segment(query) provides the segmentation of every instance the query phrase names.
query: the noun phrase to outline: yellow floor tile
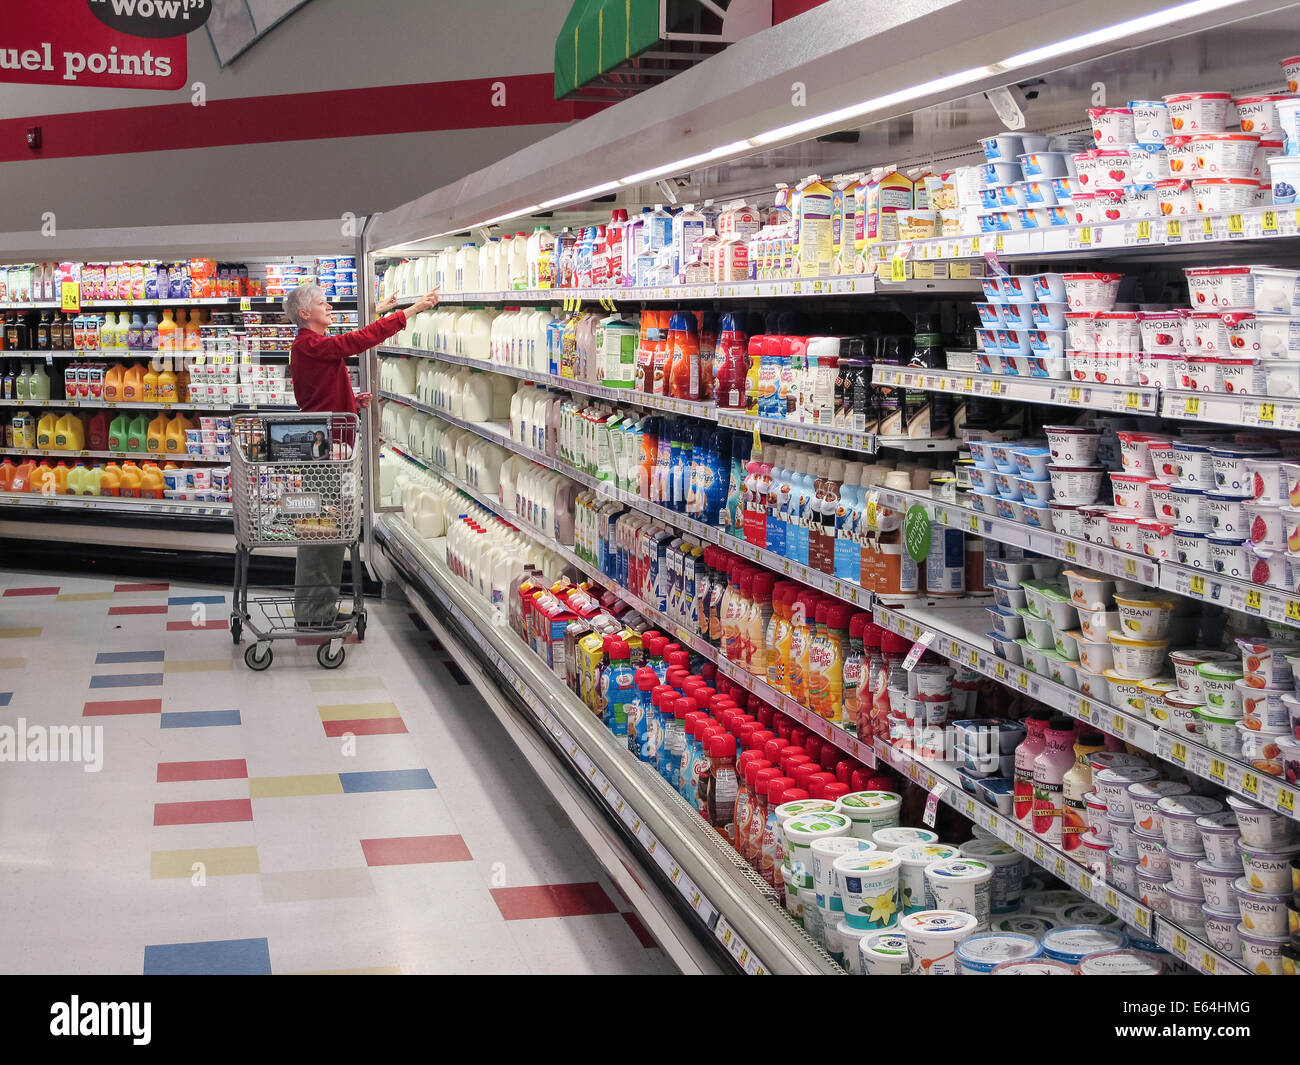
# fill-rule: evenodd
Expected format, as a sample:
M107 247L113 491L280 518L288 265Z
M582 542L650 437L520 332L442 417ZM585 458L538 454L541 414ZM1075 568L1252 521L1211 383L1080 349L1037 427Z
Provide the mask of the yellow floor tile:
M343 794L342 784L337 773L256 778L249 778L250 797L254 799L263 798L301 796L331 794Z
M114 593L110 592L92 592L88 593L67 593L56 595L56 601L61 602L79 602L88 601L109 600L114 598Z
M268 903L363 897L376 894L376 890L368 866L350 869L337 869L290 871L261 874L263 900Z
M203 863L206 876L238 875L259 873L260 869L256 846L207 848L151 852L151 879L180 878L191 878L194 874L193 865L197 862Z
M42 627L18 627L14 628L0 628L0 638L12 638L16 639L25 638L35 638L40 636L43 630Z
M322 721L329 721L396 718L400 716L394 702L380 703L336 704L317 707Z
M382 679L377 677L324 677L322 678L313 678L310 682L311 689L316 692L357 691L375 689L384 689L385 685Z

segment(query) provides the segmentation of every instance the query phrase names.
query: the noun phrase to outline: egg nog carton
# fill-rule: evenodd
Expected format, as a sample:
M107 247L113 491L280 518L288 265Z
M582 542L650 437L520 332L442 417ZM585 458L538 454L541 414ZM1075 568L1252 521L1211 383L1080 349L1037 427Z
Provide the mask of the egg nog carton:
M762 227L763 221L758 210L743 201L737 201L726 206L718 215L717 233L720 239L735 238L745 242L757 234Z

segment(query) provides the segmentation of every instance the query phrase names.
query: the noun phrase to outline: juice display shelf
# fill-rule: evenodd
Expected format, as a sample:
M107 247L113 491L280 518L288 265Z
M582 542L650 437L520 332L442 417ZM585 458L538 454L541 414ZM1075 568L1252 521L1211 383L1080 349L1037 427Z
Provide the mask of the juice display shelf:
M96 300L81 300L80 309L92 308L173 307L236 307L242 309L272 307L279 308L283 305L284 296L221 296L209 297ZM27 302L0 302L0 310L61 310L61 300ZM328 297L330 305L351 305L357 302L357 297Z
M234 411L298 411L296 405L208 404L181 402L165 403L161 401L133 402L83 398L35 400L0 399L0 406L23 408L108 408L162 410L189 410L216 413Z
M741 971L751 974L835 974L843 972L781 909L776 894L654 771L630 756L625 746L492 613L446 568L444 540L422 541L401 518L383 514L376 524L376 536L414 597L434 602L452 621L473 658L486 662L518 697L555 750L566 760L569 771L639 845L645 864L655 866L697 919L700 933L714 938L728 951Z
M964 792L957 774L950 766L919 757L913 752L876 740L879 758L907 776L915 783L933 793L939 791L938 799L990 832L1097 904L1156 939L1162 946L1197 971L1209 975L1243 975L1248 972L1242 965L1215 950L1194 933L1175 923L1165 915L1153 911L1139 900L1094 875L1058 848L1040 840L1017 824L1014 819L998 812Z
M717 648L675 619L619 584L619 595L659 628L687 647L714 663L722 674L792 717L838 748L870 767L876 764L871 744L859 741L854 734L822 717L773 686L722 656ZM435 464L412 455L404 448L389 441L387 446L408 461L412 462L460 490L500 517L512 524L586 574L608 586L614 583L600 569L584 559L571 548L556 541L523 524L498 501L474 488Z
M1083 383L1054 379L943 370L917 369L875 363L872 368L872 381L876 384L1057 405L1079 407L1118 413L1157 415L1160 409L1160 390L1156 388L1094 383Z
M1181 251L1191 248L1212 254L1249 241L1262 241L1261 250L1267 249L1269 241L1300 235L1300 205L1248 207L1238 211L1123 220L1087 224L880 243L872 254L873 261L890 264L896 259L915 261L953 260L994 254L999 257L1044 259L1058 254L1078 259L1081 254L1105 253L1108 257L1149 256L1153 252Z
M926 492L909 492L883 488L875 490L879 503L904 513L913 506L921 506L934 523L1036 552L1043 555L1155 587L1159 580L1160 562L1143 554L1129 552L995 516L991 516L959 504L937 501Z
M875 623L914 641L928 637L928 649L960 666L975 671L1007 687L1149 752L1155 752L1156 730L1147 721L1119 708L1081 695L1067 686L997 656L987 635L986 606L993 605L991 599L981 605L973 605L969 600L935 601L914 600L892 606L878 603L873 611Z
M100 496L46 495L42 493L26 493L0 492L0 506L48 507L72 510L92 510L121 513L138 512L165 515L183 515L209 517L229 517L232 513L230 503L196 502Z
M173 461L204 464L229 464L229 458L221 459L189 455L183 452L80 450L79 451L33 448L0 448L0 455L25 456L62 459L100 458L123 460L138 459L168 460Z

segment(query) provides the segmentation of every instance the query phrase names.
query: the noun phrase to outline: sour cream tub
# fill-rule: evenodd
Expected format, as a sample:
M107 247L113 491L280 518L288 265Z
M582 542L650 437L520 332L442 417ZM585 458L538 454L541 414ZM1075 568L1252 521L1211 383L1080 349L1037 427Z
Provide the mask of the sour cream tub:
M859 972L865 975L904 975L910 973L910 961L906 938L901 931L886 931L866 934L858 940L858 956Z
M878 849L892 851L907 844L935 844L939 842L937 834L925 828L901 827L894 826L875 830L872 839Z

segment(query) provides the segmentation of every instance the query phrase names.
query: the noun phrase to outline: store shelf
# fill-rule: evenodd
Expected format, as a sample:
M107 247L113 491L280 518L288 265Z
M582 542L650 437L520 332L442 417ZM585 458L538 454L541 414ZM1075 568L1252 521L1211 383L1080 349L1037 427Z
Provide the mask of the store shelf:
M88 353L78 350L14 350L0 351L0 358L9 358L25 360L35 360L47 358L82 357L88 355L98 355L103 353L94 352Z
M298 411L296 405L274 405L237 404L215 405L184 402L168 403L157 401L136 402L99 400L83 398L34 400L0 399L0 407L33 408L79 408L83 409L102 408L137 409L168 411L187 410L218 413L233 411Z
M42 493L24 493L0 492L0 506L11 506L101 511L107 513L144 513L164 515L183 515L207 517L229 517L232 513L230 503L193 502L100 496L46 495Z
M389 441L387 446L406 460L413 463L461 491L504 520L520 528L532 539L540 543L595 580L618 589L618 594L662 630L671 634L673 638L714 663L722 674L776 707L846 753L872 768L876 763L871 744L860 742L854 734L816 714L774 687L723 657L718 649L671 617L621 585L614 584L610 577L576 553L573 549L523 524L498 501L478 491L447 471Z
M717 409L716 422L723 427L745 432L758 431L761 436L777 439L787 440L857 452L876 453L877 439L874 433L853 431L831 426L822 426L759 416L728 409Z
M1087 384L1053 379L907 368L877 364L872 366L872 381L876 384L1048 404L1066 405L1120 413L1157 415L1160 409L1160 389L1095 383Z
M992 253L1004 259L1032 258L1043 259L1059 254L1073 259L1092 253L1105 253L1108 257L1149 256L1154 252L1180 251L1191 247L1210 255L1246 241L1265 241L1295 237L1300 231L1300 206L1247 207L1239 211L1190 215L1177 218L1155 217L1098 223L883 243L874 252L873 260L889 264L898 257L906 261L937 261L977 257Z
M1283 591L1244 581L1224 577L1207 570L1185 566L1166 561L1160 564L1159 587L1180 594L1271 621L1300 628L1300 599Z
M1247 763L1211 750L1189 737L1182 737L1168 730L1161 729L1156 735L1155 752L1161 757L1220 785L1226 789L1294 819L1297 815L1296 789L1288 786L1279 778L1259 771Z
M116 300L83 300L80 304L80 309L95 308L168 307L230 307L243 308L246 304L249 308L282 307L284 296L223 297ZM22 303L0 302L0 310L61 310L61 300ZM357 303L357 298L329 297L328 302L332 305L350 305Z
M1156 730L1145 720L1115 707L1083 696L1064 685L997 656L987 635L987 617L984 607L993 605L991 599L977 607L968 601L939 602L918 600L894 606L876 605L873 612L875 623L916 642L929 633L929 650L961 666L975 671L1007 687L1145 750L1155 753Z
M999 813L966 793L961 786L959 774L949 766L935 763L878 739L876 743L878 759L889 764L925 790L933 792L942 785L940 800L1017 850L1079 892L1130 924L1149 934L1155 930L1156 915L1138 900L1095 876L1060 850L1039 840L1030 832L1024 831L1013 818Z
M878 503L903 513L913 506L921 505L934 523L1036 552L1046 556L1152 586L1159 581L1160 563L1144 554L1132 553L994 516L990 516L959 504L936 501L927 493L882 489L876 489Z
M1165 949L1202 975L1249 975L1249 971L1241 965L1239 959L1230 959L1191 933L1162 916L1156 915L1156 940Z
M1271 398L1254 395L1231 395L1223 393L1170 391L1164 393L1161 412L1164 417L1214 422L1230 425L1293 431L1300 429L1300 399Z
M165 460L207 464L229 464L229 458L219 459L191 455L181 452L117 451L83 450L78 451L32 448L0 448L0 455L25 456L65 459L100 458L124 460L139 459Z
M740 969L746 973L833 974L840 970L779 907L777 896L654 771L630 757L626 747L563 684L448 571L439 550L444 541L423 541L402 521L385 514L377 524L377 536L407 581L436 601L514 692L568 761L571 770L639 842L647 862L658 866L699 921L701 931L716 938L731 953Z

